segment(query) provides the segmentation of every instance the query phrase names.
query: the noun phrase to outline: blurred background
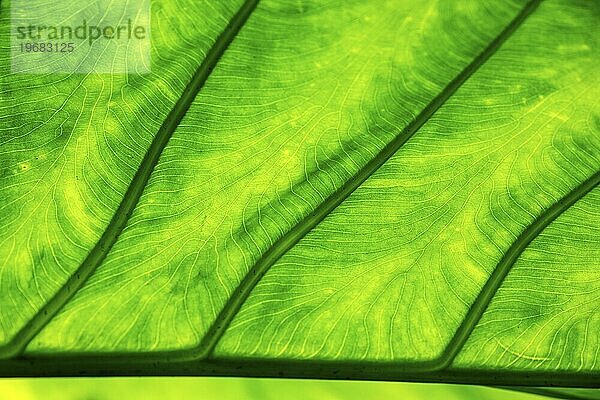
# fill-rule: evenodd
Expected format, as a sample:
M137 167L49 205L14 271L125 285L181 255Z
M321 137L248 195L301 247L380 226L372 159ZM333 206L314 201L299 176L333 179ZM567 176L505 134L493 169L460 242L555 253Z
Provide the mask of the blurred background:
M237 400L323 400L352 399L369 400L373 399L430 400L461 400L465 399L482 400L541 400L549 397L478 386L382 382L330 381L310 380L235 378L181 378L76 378L0 379L0 400L107 400L126 399L163 400L200 399Z

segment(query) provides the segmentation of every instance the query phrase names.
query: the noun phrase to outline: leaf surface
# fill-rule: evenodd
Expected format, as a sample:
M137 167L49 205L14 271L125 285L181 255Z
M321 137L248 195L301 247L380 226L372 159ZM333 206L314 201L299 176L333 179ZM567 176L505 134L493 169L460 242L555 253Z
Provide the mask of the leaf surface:
M448 2L280 1L261 1L230 44L218 36L242 4L229 1L207 13L190 10L211 22L193 24L174 44L155 41L153 75L142 77L130 99L123 94L130 81L106 84L100 76L68 76L50 84L57 96L69 96L70 87L89 84L96 91L108 84L107 97L119 95L113 107L131 107L129 114L109 119L111 106L85 107L70 100L58 111L34 93L15 93L14 88L32 83L8 75L1 107L10 110L0 132L15 138L0 147L5 174L7 207L1 208L3 269L0 324L7 355L20 339L28 349L16 359L0 361L2 374L231 374L458 381L478 383L592 385L598 378L599 231L598 220L600 164L598 5L582 1L506 2L453 0ZM164 148L156 166L147 164L143 154L172 107L177 108L210 46L227 47ZM91 276L57 303L56 315L44 316L41 307L95 251L105 257L88 270ZM17 173L15 165L33 155L40 136L68 156ZM111 218L136 182L145 191L132 205L122 233ZM18 124L27 109L48 108L48 127L38 121ZM183 18L175 3L154 3L155 17ZM115 244L92 251L100 235L114 229ZM18 194L25 190L41 191L27 194L28 205L17 213ZM61 171L81 171L81 183L71 183ZM134 174L139 166L153 171L147 183ZM168 101L152 90L153 84L173 91ZM169 53L170 46L186 48L192 43L196 52ZM148 114L157 121L141 123L132 116ZM131 157L129 170L117 163L119 157ZM84 128L102 120L100 133ZM85 115L73 122L70 107ZM67 208L59 201L75 190ZM115 142L87 143L110 136ZM87 98L83 89L71 96Z
M0 122L0 284L2 288L0 299L0 349L16 335L84 261L109 224L150 143L214 41L242 2L234 0L226 3L163 1L153 7L152 29L163 34L154 36L152 44L153 72L147 75L44 75L10 74L9 29L8 23L10 3L2 2L0 29L1 56L0 107L2 111ZM186 7L195 18L180 12L180 7Z

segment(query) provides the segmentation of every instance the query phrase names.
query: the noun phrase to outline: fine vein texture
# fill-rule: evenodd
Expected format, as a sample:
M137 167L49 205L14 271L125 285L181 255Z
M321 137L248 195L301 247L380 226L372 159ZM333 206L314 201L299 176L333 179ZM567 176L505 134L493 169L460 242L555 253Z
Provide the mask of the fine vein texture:
M1 75L0 87L0 376L97 375L239 375L463 382L503 385L597 386L600 381L599 261L600 93L600 3L581 0L442 1L384 0L239 0L225 1L153 0L153 71L151 75ZM0 6L0 69L8 68L8 20L5 1Z
M168 142L174 130L178 126L201 87L225 50L255 7L258 0L250 0L245 2L215 42L185 88L155 135L149 147L111 220L98 241L80 265L71 275L67 281L37 312L6 346L5 355L0 350L0 357L8 355L20 355L32 339L56 314L86 282L89 277L103 261L127 223L130 216L136 206L152 172L164 148Z
M310 216L301 221L275 242L271 246L254 265L246 275L230 298L201 342L200 347L204 355L209 356L250 293L268 270L279 258L297 244L299 240L309 232L360 186L378 169L392 157L454 93L504 42L537 7L538 1L532 1L493 41L424 108L415 118L378 153L355 174L313 210Z
M31 344L28 354L55 352L150 352L196 348L244 275L276 240L303 219L350 178L400 132L513 20L523 7L523 3L450 1L438 4L430 2L318 1L310 2L262 1L216 67L167 147L128 226L96 275ZM442 42L447 52L435 51Z
M0 199L0 309L0 355L12 354L24 344L15 336L33 318L57 291L83 262L108 226L152 139L217 36L225 27L242 1L233 1L223 4L205 1L188 1L172 0L153 4L152 29L160 34L154 35L152 43L152 73L147 75L28 75L10 74L9 28L10 2L1 2L0 27ZM47 2L53 12L60 12L60 3Z
M587 373L600 370L600 226L600 192L597 188L560 217L533 242L518 260L461 353L454 364L458 368L476 368L483 365L498 369L510 369L520 371L562 371ZM580 97L585 96L587 89L591 95L578 109L568 113L561 127L561 134L576 133L582 139L581 132L588 131L594 133L589 142L581 142L593 156L597 176L600 172L600 102L597 95L600 89L600 74L597 69L600 58L600 42L598 18L600 7L597 3L593 13L588 13L585 7L564 9L564 4L550 3L547 8L552 12L562 11L561 23L548 20L545 25L539 24L541 29L550 32L572 26L579 26L582 33L554 42L553 46L565 56L565 62L550 67L542 73L557 75L571 80L573 89L580 87ZM567 59L577 59L578 68L570 71L562 65L568 65Z
M458 368L509 368L521 371L547 370L584 372L600 370L600 315L598 311L600 304L600 240L600 188L597 188L562 215L531 244L513 268L454 364Z
M465 336L455 344L450 342L495 268L520 235L546 211L600 170L599 128L594 121L600 111L595 95L600 88L597 70L597 37L591 28L595 20L584 3L544 2L503 47L458 91L400 151L328 217L276 263L257 286L216 349L214 358L343 361L358 360L386 362L411 368L431 362L434 367L443 367L455 356L455 348L445 355L448 346L459 348ZM569 271L568 256L563 262ZM587 371L598 369L588 364Z
M482 288L447 347L442 355L438 364L439 369L447 368L462 350L465 343L471 336L473 330L476 326L508 274L517 260L533 240L538 237L543 230L560 215L571 207L591 190L600 185L600 170L591 177L576 187L567 195L542 212L516 239L511 246L505 253Z

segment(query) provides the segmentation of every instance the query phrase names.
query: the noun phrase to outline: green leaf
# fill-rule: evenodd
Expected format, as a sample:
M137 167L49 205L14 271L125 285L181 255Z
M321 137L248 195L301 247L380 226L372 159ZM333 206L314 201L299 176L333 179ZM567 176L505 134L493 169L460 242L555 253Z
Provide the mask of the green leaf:
M153 74L132 76L122 75L32 75L10 74L8 4L2 2L0 30L2 80L0 103L2 114L0 129L1 157L0 268L1 297L0 343L10 342L26 324L80 266L103 233L111 230L115 220L109 223L135 174L150 143L163 123L174 118L171 112L197 67L199 60L204 59L217 36L240 5L241 1L215 5L187 2L187 9L196 19L180 12L181 3L174 1L163 1L153 6L152 29L163 34L153 36Z
M186 1L153 3L153 73L140 76L28 76L4 74L0 90L1 125L0 288L0 375L124 374L216 374L463 382L514 385L594 386L599 380L600 222L600 111L599 38L594 33L600 12L598 3L579 1L381 1L278 1L209 3ZM1 44L7 49L7 20L3 2ZM2 69L9 66L7 50L2 50Z

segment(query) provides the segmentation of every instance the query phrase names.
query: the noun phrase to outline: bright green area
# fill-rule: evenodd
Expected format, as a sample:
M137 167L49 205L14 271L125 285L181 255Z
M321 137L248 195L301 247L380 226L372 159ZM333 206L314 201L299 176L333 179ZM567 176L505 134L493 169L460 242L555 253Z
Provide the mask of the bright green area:
M216 349L216 356L291 359L410 361L415 362L439 358L492 271L520 233L544 211L600 169L600 128L592 118L599 115L598 37L590 27L598 21L585 9L553 2L545 3L480 70L462 87L399 152L272 267L253 292ZM561 278L551 269L536 269L540 282L520 279L513 285L509 295L517 304L545 279L579 295L588 308L578 308L583 325L573 332L564 315L557 317L544 335L569 335L588 342L561 355L562 346L556 342L551 355L553 362L534 364L539 369L600 370L600 363L596 361L600 328L593 310L598 307L600 241L591 239L597 232L588 232L589 241L578 240L568 231L556 235L556 244L573 239L548 257L564 268ZM531 332L531 340L541 351L552 344L535 339L535 332L514 322L514 335ZM489 342L507 327L504 319L480 334ZM497 355L487 352L485 357L475 357L479 371L495 364ZM505 309L503 317L519 321L514 305ZM538 300L544 312L553 313L546 300ZM591 221L589 216L575 216L574 221ZM565 22L556 22L556 15L561 15ZM596 197L591 207L600 205ZM559 298L556 303L568 308ZM528 257L518 263L529 263Z
M581 371L598 370L600 366L600 314L598 310L600 302L600 214L600 188L597 188L562 215L539 236L522 255L493 300L455 363L458 368L510 368L518 370L566 370Z
M139 366L161 369L156 359L189 350L189 358L202 353L203 338L215 336L216 350L209 355L218 362L241 362L245 371L232 367L227 373L274 375L290 361L304 361L303 375L318 376L331 361L349 369L340 376L376 377L378 365L389 367L386 378L403 378L392 368L434 381L418 367L443 368L442 358L495 267L527 228L540 223L543 213L600 171L599 42L597 28L600 4L586 1L545 0L496 53L390 159L269 269L231 321L217 314L235 298L244 299L236 289L256 264L323 204L361 170L506 28L526 4L522 1L305 1L262 0L215 68L164 151L125 230L91 278L33 340L24 355L47 360L39 363L0 361L2 375L46 366L45 376L64 365L67 371L86 371L86 358L101 353L100 368L136 373ZM80 264L108 224L150 141L200 61L241 2L189 3L160 1L153 4L153 74L148 76L9 76L0 80L0 185L0 345L11 339ZM587 195L547 227L522 254L477 327L448 373L470 369L459 381L516 372L502 382L527 383L532 371L552 378L580 376L589 386L600 373L598 303L600 255L598 205L598 190ZM184 367L210 374L210 363L197 359ZM0 43L6 43L6 12L0 21ZM210 326L220 324L226 329L222 339ZM269 370L268 361L278 361L279 367ZM149 359L133 359L143 352Z
M166 148L142 198L127 227L101 267L79 293L33 342L30 351L145 351L196 347L246 272L275 241L347 180L395 135L477 55L520 10L514 3L451 1L441 5L427 1L347 2L314 0L299 6L299 2L265 1L260 4L216 68ZM445 57L432 50L441 45L449 51ZM300 280L304 272L293 274Z
M563 214L533 241L514 266L455 363L458 368L476 368L487 367L519 370L582 371L600 371L600 217L600 189L596 188ZM600 89L600 76L597 72L600 50L600 37L594 33L598 15L585 19L589 12L584 8L565 8L556 2L546 5L548 12L560 13L564 17L559 21L549 19L538 23L539 37L529 37L529 45L534 47L549 42L547 37L556 38L550 42L555 51L549 54L556 62L538 70L542 78L551 73L560 84L555 84L551 96L545 103L555 102L554 108L546 108L546 126L551 126L556 121L552 146L555 150L548 155L548 159L563 159L563 169L571 177L586 167L578 167L582 154L591 154L586 165L600 171L600 102L597 95ZM545 185L543 190L565 184L565 180L555 173L552 177L553 185ZM581 36L565 36L557 33L572 30L574 25L581 27ZM534 62L534 56L530 53L522 59L527 65ZM568 152L556 153L562 142Z
M9 33L10 2L2 1L0 15L0 285L0 346L11 339L16 333L58 289L81 263L103 232L121 200L150 142L202 59L241 1L217 2L188 0L154 2L152 9L152 73L147 75L40 75L10 74ZM186 7L189 13L181 13L181 7Z
M0 381L0 400L120 400L124 398L132 400L177 400L183 398L200 398L208 400L342 400L379 400L385 398L408 400L467 400L471 399L486 400L541 400L547 397L476 386L371 382L349 382L306 380L211 378L121 378L71 379L54 379L30 380L20 379Z

